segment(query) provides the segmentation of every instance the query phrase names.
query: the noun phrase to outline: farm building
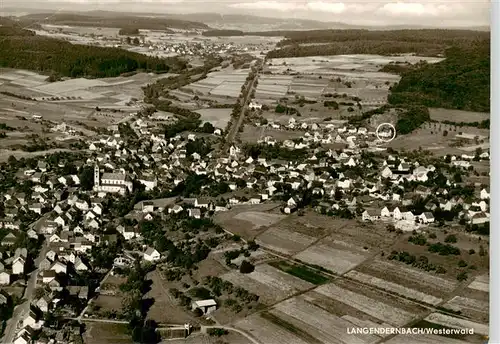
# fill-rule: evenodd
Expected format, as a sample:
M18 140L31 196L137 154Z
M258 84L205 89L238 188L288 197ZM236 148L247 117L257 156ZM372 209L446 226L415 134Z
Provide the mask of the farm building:
M205 300L193 301L191 305L193 311L198 308L199 309L206 315L209 314L217 309L217 304L215 300L211 299L209 299Z

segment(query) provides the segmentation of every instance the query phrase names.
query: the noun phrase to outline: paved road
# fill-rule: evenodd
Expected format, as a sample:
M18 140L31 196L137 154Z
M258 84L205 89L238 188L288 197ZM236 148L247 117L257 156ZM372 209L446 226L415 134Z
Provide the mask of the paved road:
M243 122L245 115L245 113L248 107L249 101L251 97L252 91L256 81L258 78L258 71L255 76L251 82L249 84L248 91L246 92L246 96L244 100L243 100L241 112L237 122L233 126L229 132L227 138L225 146L225 151L227 151L231 145L239 130Z
M17 330L18 325L23 319L24 315L28 313L30 308L30 305L33 299L35 290L38 273L38 266L45 256L49 249L47 242L46 240L44 244L41 249L38 257L36 258L34 263L37 268L31 272L23 297L26 301L22 304L16 307L10 320L8 321L2 343L7 344L13 343Z

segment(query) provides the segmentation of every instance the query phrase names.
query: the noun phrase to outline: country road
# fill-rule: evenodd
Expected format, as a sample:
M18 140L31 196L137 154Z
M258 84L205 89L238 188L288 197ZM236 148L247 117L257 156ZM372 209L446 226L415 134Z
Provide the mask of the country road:
M252 342L254 344L264 344L259 341L245 332L236 328L231 327L227 326L203 326L202 324L202 332L206 332L207 331L205 330L218 328L228 330L226 331L231 331L236 332L242 335Z
M258 78L258 71L255 76L249 84L249 86L242 104L240 115L237 122L233 126L228 133L224 151L227 151L233 142L240 128L243 123L245 117L245 113L248 107L251 96L255 83Z

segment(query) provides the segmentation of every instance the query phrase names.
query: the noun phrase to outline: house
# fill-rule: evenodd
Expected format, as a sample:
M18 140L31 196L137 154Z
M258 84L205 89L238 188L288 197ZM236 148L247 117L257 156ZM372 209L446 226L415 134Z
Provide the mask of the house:
M22 257L17 257L14 261L12 265L12 270L13 274L20 275L24 273L25 261L26 260Z
M88 266L84 263L80 257L76 257L74 262L74 266L75 270L79 272L82 271L87 271L89 270Z
M211 313L217 309L217 304L215 300L211 299L206 300L192 301L191 306L192 310L200 309L204 315L207 315Z
M9 285L11 282L11 276L8 272L4 271L0 272L0 285Z
M50 270L54 271L57 273L55 274L64 273L64 275L67 271L67 266L63 263L59 261L55 261L51 267L50 266Z
M43 296L34 303L36 307L38 307L41 311L45 313L48 312L52 304L52 302L51 298L47 296Z
M432 223L436 220L435 219L432 213L428 212L424 212L418 217L421 222L425 224Z
M147 213L154 212L154 202L150 201L144 201L142 204L142 211L143 213Z
M151 262L159 260L161 257L160 253L155 249L150 247L148 247L144 254L144 259Z
M9 232L9 233L5 235L1 242L1 245L4 246L9 246L14 245L15 241L16 243L17 238L13 233Z
M390 217L391 215L391 213L387 207L384 207L381 211L381 215L379 216L384 217Z
M177 204L174 205L168 208L168 213L172 213L177 214L183 211L183 207Z
M30 310L26 316L23 320L23 327L27 327L28 326L35 330L41 329L43 325L44 321L41 318L40 314L39 309L32 305L31 304L30 309Z
M477 225L486 223L490 221L489 217L483 212L479 212L472 216L470 220L471 224L473 224Z
M483 200L488 199L490 198L490 194L487 189L482 189L480 193L480 198Z
M14 340L13 344L28 344L32 343L31 335L30 335L26 332L22 334L21 334Z
M394 220L398 221L402 219L403 217L402 213L398 207L396 207L393 211L393 216Z
M201 217L201 213L200 209L195 208L193 209L188 209L188 213L190 217L195 217L193 218L200 219Z
M380 217L376 211L372 210L365 210L362 214L362 220L365 221L374 221L379 219Z

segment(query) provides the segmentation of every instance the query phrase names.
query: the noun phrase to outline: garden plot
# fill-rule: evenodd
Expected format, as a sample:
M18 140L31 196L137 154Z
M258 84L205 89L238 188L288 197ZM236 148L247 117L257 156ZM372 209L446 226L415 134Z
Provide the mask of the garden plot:
M209 109L202 109L195 111L201 115L201 120L209 122L218 128L225 128L230 119L231 109L208 108Z
M477 276L471 284L469 284L468 288L469 288L485 292L489 292L489 276L487 275L480 275L482 276Z
M384 280L400 284L437 297L442 297L454 291L458 284L458 282L449 280L441 277L433 273L429 273L424 271L410 268L402 264L376 259L368 264L359 267L355 270L366 274L384 279Z
M467 315L472 314L472 315L479 314L488 316L489 302L485 301L477 300L476 299L459 296L455 296L443 306L449 308Z
M227 280L238 286L246 289L250 292L259 295L263 303L267 304L271 304L288 297L298 292L312 288L315 285L295 277L271 266L266 264L262 264L255 267L255 271L249 274L242 274L237 271L233 271L219 277Z
M340 287L334 284L326 284L315 289L316 292L347 305L371 316L381 321L389 323L393 326L400 327L408 323L414 319L414 315L407 311L390 306L382 302Z
M375 277L353 270L343 276L353 279L362 283L368 284L387 291L395 293L402 296L433 305L437 305L441 303L443 299L435 297L407 287Z
M482 324L467 320L439 313L432 313L424 319L426 321L451 328L464 329L474 329L474 334L488 335L489 331L489 325Z
M337 274L341 275L355 267L366 259L366 256L346 250L332 247L322 243L317 243L296 255L293 257L309 264L320 266Z
M259 342L267 344L281 344L285 343L292 344L312 344L302 339L297 335L296 335L291 331L286 329L263 318L258 314L254 314L246 318L237 322L235 326L249 333L259 341Z
M254 225L254 229L257 229L261 227L266 227L274 224L282 220L287 217L284 215L276 214L272 214L261 212L256 212L250 211L248 212L243 212L238 214L233 218L240 220L250 222Z
M317 240L317 238L282 228L272 227L257 237L256 241L262 246L275 251L291 255L295 254L303 250Z
M429 334L399 334L383 343L388 344L445 344L443 343L450 344L464 344L468 343L468 342L452 338Z
M354 343L375 343L381 339L373 335L355 335L347 333L347 329L354 327L353 324L346 320L336 316L304 300L300 295L291 299L282 302L274 306L271 313L281 318L284 318L299 328L309 329L306 331L324 343L343 343L347 344Z

